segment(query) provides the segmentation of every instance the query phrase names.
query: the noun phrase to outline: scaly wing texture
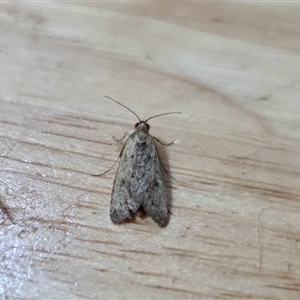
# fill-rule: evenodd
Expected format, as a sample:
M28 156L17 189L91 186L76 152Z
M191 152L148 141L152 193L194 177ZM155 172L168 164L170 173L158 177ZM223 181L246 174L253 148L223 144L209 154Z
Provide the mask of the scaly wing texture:
M166 226L168 222L169 218L166 189L164 182L162 178L162 174L159 155L155 146L153 159L155 164L159 167L152 171L154 176L153 175L152 181L148 183L147 190L146 190L143 204L142 204L145 211L159 226Z
M164 183L162 179L160 160L158 154L153 138L148 133L142 132L134 132L126 141L121 157L113 188L112 194L110 215L113 222L118 223L126 219L131 217L130 211L135 213L142 204L147 214L160 226L165 226L168 221L168 215L166 191Z
M141 205L137 201L133 201L132 196L130 192L131 177L132 169L132 158L131 158L133 151L133 139L128 138L123 149L113 187L111 200L110 211L110 215L112 222L119 223L131 217L130 211L136 212Z

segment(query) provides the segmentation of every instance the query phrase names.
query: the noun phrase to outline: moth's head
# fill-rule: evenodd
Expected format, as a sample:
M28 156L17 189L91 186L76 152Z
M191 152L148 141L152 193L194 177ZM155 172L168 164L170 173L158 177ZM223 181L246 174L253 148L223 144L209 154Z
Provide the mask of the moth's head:
M150 126L147 122L146 124L146 121L141 121L137 122L134 126L135 130L138 131L143 131L148 132L150 128Z

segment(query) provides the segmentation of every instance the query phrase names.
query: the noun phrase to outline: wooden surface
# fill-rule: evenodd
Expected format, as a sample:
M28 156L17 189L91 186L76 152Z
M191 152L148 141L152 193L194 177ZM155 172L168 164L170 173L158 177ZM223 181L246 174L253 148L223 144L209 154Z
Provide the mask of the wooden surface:
M300 179L300 34L299 3L148 3L44 2L9 2L0 4L0 120L1 124L0 171L0 294L3 299L84 299L182 299L191 298L231 299L235 298L300 299ZM152 135L166 142L177 140L176 144L160 150L163 162L174 178L166 183L172 202L170 222L166 228L160 228L148 217L138 217L131 222L117 226L111 223L109 216L110 195L116 168L104 177L91 177L109 168L117 158L122 145L113 139L132 132L136 117L103 96L108 95L130 107L142 118L169 111L182 111L182 115L165 116L150 121Z

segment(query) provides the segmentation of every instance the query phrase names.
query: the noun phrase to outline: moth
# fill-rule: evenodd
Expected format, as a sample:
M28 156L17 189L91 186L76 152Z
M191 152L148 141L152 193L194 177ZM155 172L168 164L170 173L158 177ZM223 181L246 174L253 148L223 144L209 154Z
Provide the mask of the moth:
M120 223L127 219L130 219L132 214L136 213L140 206L159 226L163 227L167 225L169 219L169 215L166 188L163 179L162 172L164 168L161 162L155 142L155 140L162 144L159 140L149 134L150 125L147 122L151 119L161 116L171 114L180 114L180 112L172 112L160 114L149 118L143 121L139 118L137 114L121 103L105 95L109 99L124 107L136 116L138 121L134 126L135 130L127 139L118 157L119 164L112 190L110 208L110 217L113 223Z

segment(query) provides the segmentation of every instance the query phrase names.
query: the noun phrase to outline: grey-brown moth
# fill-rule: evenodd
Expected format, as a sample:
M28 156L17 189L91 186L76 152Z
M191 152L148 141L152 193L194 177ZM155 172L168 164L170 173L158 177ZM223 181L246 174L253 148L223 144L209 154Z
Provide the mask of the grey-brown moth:
M137 212L140 207L159 225L163 227L167 225L169 219L169 215L166 188L162 177L162 171L163 167L161 163L157 148L154 140L158 140L149 134L150 125L146 122L153 118L169 114L181 113L179 112L172 112L160 114L149 118L144 122L131 110L117 101L107 96L104 96L124 107L131 112L137 117L138 121L134 126L135 130L127 139L119 156L119 164L112 190L110 209L110 217L113 223L119 223L127 219L130 219L132 214Z

